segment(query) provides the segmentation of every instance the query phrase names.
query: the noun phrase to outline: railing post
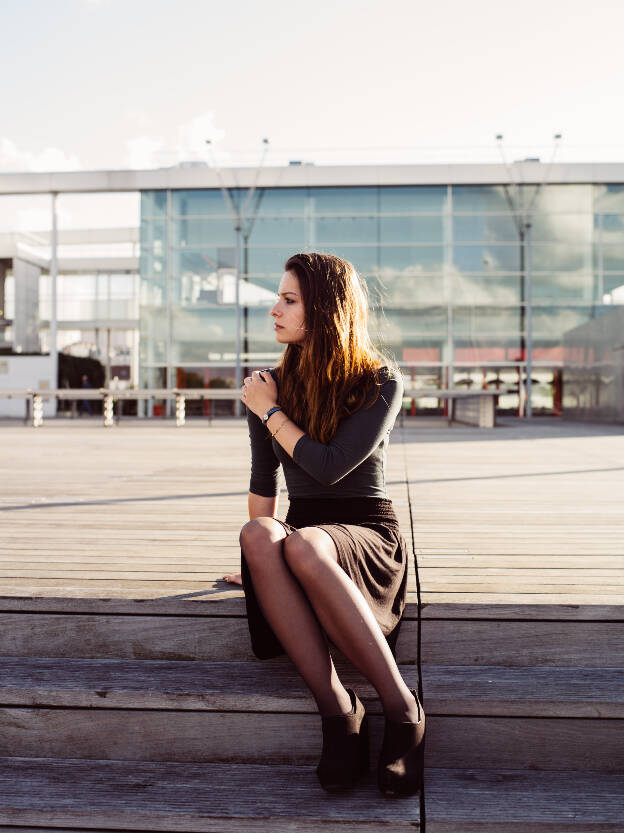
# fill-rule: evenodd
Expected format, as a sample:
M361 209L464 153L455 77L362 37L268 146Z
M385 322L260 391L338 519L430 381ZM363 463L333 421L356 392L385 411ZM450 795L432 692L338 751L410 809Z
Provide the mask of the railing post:
M180 394L176 394L176 427L184 426L185 422L185 397Z
M105 394L103 403L104 425L106 427L113 426L113 396L110 394Z
M33 394L33 418L32 423L33 427L41 427L43 420L43 402L41 394Z

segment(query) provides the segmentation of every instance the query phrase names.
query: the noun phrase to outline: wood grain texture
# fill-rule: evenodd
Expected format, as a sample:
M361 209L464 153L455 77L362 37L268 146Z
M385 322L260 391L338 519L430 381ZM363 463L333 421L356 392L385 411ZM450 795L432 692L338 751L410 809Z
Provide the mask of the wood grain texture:
M4 451L0 463L1 482L9 485L0 496L0 595L5 598L34 598L149 600L172 603L193 598L207 602L240 598L240 590L230 589L218 575L239 569L238 531L246 519L249 455L245 423L231 419L191 422L179 430L170 423L124 421L108 431L96 423L49 420L40 430L9 422L0 425ZM570 605L618 607L624 604L624 517L619 496L624 485L624 435L619 427L577 425L537 419L531 426L507 418L499 429L477 429L416 421L394 431L388 457L387 483L406 537L410 538L404 454L409 472L424 603ZM409 586L410 605L415 603L415 577L412 569Z
M418 829L418 797L393 802L380 797L371 772L350 795L328 797L317 784L313 767L302 767L109 761L0 759L0 783L4 786L0 806L0 823L9 826L42 825L46 827L98 828L116 830L183 831L187 833L264 833L269 829L278 833L314 833L319 830L358 833L366 830L413 831ZM489 770L427 769L424 782L428 801L427 824L431 833L485 830L496 833L622 833L621 809L624 798L624 776L610 773L522 772L509 769Z
M0 704L4 706L26 706L103 709L169 709L207 711L284 712L317 713L316 704L292 663L271 663L270 668L256 662L203 662L2 657L0 675ZM624 718L624 668L542 667L509 668L498 666L423 666L423 680L427 714L557 717ZM355 688L370 714L382 714L381 702L371 684L345 661L336 663L343 684ZM410 688L417 688L417 668L412 665L399 665L401 675Z
M0 656L68 657L114 659L229 661L254 660L246 618L242 616L200 616L57 613L30 613L0 613ZM614 667L624 666L624 625L616 621L584 621L461 619L424 619L422 623L422 663L434 665L565 666ZM402 623L397 646L397 660L405 665L416 663L418 621L406 618Z

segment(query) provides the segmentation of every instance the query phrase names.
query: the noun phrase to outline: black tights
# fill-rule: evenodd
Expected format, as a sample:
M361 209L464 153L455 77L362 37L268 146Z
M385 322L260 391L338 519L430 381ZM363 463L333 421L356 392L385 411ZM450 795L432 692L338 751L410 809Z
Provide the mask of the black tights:
M277 637L313 694L321 716L348 712L351 707L349 696L339 679L329 651L326 634L349 660L371 683L378 693L386 716L393 720L418 721L418 706L401 676L389 646L368 604L355 584L338 564L335 546L327 532L315 527L304 528L287 536L281 524L272 518L264 517L248 522L241 531L241 546L251 574L258 603Z

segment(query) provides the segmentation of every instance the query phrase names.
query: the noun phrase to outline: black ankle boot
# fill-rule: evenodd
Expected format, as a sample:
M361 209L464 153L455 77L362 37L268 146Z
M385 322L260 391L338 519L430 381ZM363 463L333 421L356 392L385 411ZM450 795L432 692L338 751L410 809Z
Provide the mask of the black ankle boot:
M368 722L363 705L352 689L347 689L352 703L352 709L350 713L322 717L323 744L322 755L316 770L321 785L327 792L339 792L355 785L359 776L369 770L369 743Z
M422 789L424 770L425 724L425 715L415 690L410 690L418 705L419 715L418 722L396 722L386 719L384 736L378 766L378 787L385 796L407 796L416 794Z

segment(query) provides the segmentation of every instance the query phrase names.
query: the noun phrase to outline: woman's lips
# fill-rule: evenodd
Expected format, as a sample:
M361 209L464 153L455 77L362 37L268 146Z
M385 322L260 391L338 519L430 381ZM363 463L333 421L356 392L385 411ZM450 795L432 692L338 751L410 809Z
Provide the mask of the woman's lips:
M283 326L276 323L274 325L275 330L276 329L282 329L283 327Z

